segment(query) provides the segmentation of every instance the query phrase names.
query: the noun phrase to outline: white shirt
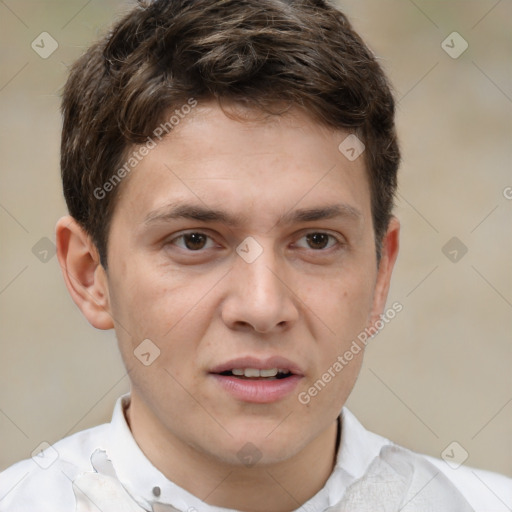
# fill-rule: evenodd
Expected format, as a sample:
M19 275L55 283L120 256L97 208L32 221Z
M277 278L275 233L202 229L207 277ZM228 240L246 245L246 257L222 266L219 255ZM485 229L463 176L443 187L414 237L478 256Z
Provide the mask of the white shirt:
M144 455L134 440L124 415L124 409L129 402L129 394L117 400L111 423L102 425L77 433L54 444L38 456L15 464L0 474L0 512L74 512L78 510L97 510L97 508L77 508L76 490L85 484L80 475L94 477L112 474L124 494L133 498L133 508L123 506L123 512L130 510L175 510L186 512L231 512L227 509L211 506L168 480ZM352 484L362 478L385 447L398 450L389 460L411 456L417 460L428 461L426 465L443 474L455 487L475 512L510 512L512 508L512 479L495 473L461 466L454 470L443 460L418 455L396 446L390 441L365 429L347 409L341 411L342 433L336 464L333 471L323 488L297 511L304 512L322 512L340 502ZM424 511L428 509L411 506L408 510ZM448 510L438 503L432 510ZM169 508L161 507L156 502L173 505ZM381 504L387 500L380 489ZM368 492L367 486L359 495L366 496ZM120 510L114 506L110 510L107 506L103 511ZM382 505L379 510L391 510ZM107 475L104 480L115 481Z

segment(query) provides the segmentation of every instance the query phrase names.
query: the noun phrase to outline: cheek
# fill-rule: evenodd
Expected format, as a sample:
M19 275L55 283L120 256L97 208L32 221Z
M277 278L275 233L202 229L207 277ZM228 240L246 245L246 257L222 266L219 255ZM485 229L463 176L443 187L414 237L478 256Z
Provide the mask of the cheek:
M172 345L173 358L179 359L180 353L194 346L194 341L208 324L204 319L210 314L207 292L215 285L216 280L205 276L189 276L176 269L169 270L155 269L139 262L126 269L125 275L112 280L111 293L111 307L114 318L118 325L117 332L120 344L134 349L141 341L148 338L156 343L164 357Z
M365 346L359 342L358 337L364 330L370 317L373 291L372 282L362 275L348 272L330 280L328 285L318 288L310 288L305 301L309 309L307 315L316 327L315 337L317 350L313 358L312 371L299 390L298 400L304 408L303 412L311 417L321 414L334 418L347 399L357 379L362 364Z
M362 272L359 267L347 266L320 279L312 277L300 277L298 286L303 288L303 301L305 305L305 315L309 316L314 322L323 327L324 336L319 335L317 339L323 339L327 333L328 344L341 350L346 342L359 334L367 325L371 314L373 298L373 292L375 276L370 272Z

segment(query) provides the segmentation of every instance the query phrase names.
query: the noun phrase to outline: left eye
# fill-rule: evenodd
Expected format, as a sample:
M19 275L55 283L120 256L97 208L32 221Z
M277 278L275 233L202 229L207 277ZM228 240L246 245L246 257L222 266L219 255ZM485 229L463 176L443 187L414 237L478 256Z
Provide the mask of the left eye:
M302 237L295 245L299 247L317 250L322 250L327 249L332 247L338 243L337 239L333 236L329 234L320 232L313 232L315 233L310 233ZM300 241L305 241L305 244Z
M214 247L214 242L210 237L203 233L197 232L192 232L190 233L183 234L170 241L175 245L183 249L191 251L198 251L202 249L206 249Z

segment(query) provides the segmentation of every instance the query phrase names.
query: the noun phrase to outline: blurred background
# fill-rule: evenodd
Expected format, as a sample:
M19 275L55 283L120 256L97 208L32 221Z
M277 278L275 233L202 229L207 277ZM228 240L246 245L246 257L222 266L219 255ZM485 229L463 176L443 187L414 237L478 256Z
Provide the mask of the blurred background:
M447 449L466 464L512 475L512 59L511 0L343 0L338 2L387 70L396 92L403 159L396 212L402 223L402 246L388 303L402 303L403 311L369 344L363 370L348 405L366 427L412 449L438 457ZM52 443L69 434L109 420L117 397L128 390L128 381L118 353L113 332L101 332L90 327L67 294L54 253L54 225L66 211L59 178L60 90L66 79L67 67L133 3L113 0L0 0L0 141L1 147L0 184L0 318L0 470L27 456L43 441Z

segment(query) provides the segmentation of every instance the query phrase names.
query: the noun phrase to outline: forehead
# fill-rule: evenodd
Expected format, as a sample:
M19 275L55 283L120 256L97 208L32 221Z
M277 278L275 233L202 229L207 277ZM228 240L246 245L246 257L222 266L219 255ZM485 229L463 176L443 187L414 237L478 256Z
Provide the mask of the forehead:
M370 216L370 194L363 156L351 162L338 148L348 135L345 131L330 129L316 122L300 110L293 109L281 116L263 116L251 111L243 111L244 119L233 118L231 109L226 113L214 102L199 105L186 117L139 162L125 183L116 210L130 208L124 212L134 222L140 222L171 203L191 203L229 212L247 220L269 221L274 217L294 208L312 208L327 204L341 203L360 212L363 218Z

